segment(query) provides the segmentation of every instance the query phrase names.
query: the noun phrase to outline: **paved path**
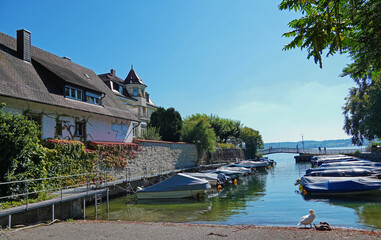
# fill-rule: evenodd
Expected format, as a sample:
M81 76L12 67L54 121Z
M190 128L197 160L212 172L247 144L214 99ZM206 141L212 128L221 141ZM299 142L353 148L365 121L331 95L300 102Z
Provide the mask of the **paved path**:
M51 239L89 240L106 239L135 239L175 240L184 239L206 240L223 239L235 239L239 240L248 239L254 240L259 239L281 240L288 239L329 240L354 239L358 240L373 239L381 240L381 232L375 231L347 230L339 229L324 232L313 229L306 229L291 227L271 227L237 226L207 225L164 223L148 223L136 222L86 221L81 220L72 222L64 222L53 224L49 226L43 226L16 231L8 232L2 232L0 239L26 239L30 240Z

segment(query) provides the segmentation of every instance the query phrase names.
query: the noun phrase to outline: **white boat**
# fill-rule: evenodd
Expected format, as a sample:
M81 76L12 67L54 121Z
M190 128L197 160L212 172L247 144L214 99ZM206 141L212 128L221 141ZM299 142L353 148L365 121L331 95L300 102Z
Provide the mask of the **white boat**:
M272 163L269 161L255 161L245 160L247 161L242 161L238 162L239 165L248 166L253 168L266 167L270 166Z
M235 166L235 167L224 166L224 167L217 168L216 170L221 171L237 171L241 173L243 175L247 175L252 173L252 170L249 168L243 167L239 167Z
M205 173L197 172L195 173L184 173L184 174L198 178L204 179L208 181L212 186L216 186L219 184L224 184L226 181L227 180L225 175L221 173L220 174L216 173Z
M207 180L198 178L191 176L185 174L179 173L163 181L151 186L138 191L136 192L138 199L159 199L178 198L197 197L204 194L206 190L212 188Z

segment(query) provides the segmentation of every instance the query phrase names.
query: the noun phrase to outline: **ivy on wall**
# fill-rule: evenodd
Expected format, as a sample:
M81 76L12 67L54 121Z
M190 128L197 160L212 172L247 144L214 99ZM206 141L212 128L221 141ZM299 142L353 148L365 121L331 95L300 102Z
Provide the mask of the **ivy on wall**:
M137 153L142 150L141 146L136 144L91 144L91 147L96 150L96 152L99 157L100 162L103 168L123 168L127 166L128 161L137 157Z

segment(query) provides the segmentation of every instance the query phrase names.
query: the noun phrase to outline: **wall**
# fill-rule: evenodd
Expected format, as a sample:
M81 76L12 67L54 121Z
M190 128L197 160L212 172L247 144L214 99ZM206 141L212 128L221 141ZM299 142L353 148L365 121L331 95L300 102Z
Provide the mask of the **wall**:
M208 164L221 163L230 162L238 160L242 160L246 159L245 156L244 151L241 149L218 149L214 152L210 153L205 153L200 156L200 160L201 164L207 165Z
M5 111L18 113L22 114L23 111L27 110L32 114L36 114L38 115L42 113L42 139L50 138L54 138L56 121L57 114L60 120L67 121L69 125L73 125L70 132L74 133L75 129L75 120L87 120L86 130L88 137L87 141L100 141L123 142L132 142L133 136L131 122L129 121L107 116L95 114L69 109L42 104L3 97L0 97L0 102L6 102L6 106ZM69 132L63 128L62 136L59 138L69 138Z
M130 160L126 167L130 168L131 176L141 176L145 174L149 174L171 170L178 169L194 167L198 165L197 150L196 145L192 144L182 143L177 143L160 141L134 140L134 141L142 146L142 150L137 153L137 158ZM143 170L146 169L146 172Z

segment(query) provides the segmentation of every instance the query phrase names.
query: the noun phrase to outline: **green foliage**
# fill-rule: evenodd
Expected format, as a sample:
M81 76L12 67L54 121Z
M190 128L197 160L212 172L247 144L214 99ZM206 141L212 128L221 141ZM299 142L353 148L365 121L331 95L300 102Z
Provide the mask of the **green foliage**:
M237 147L237 146L231 143L219 143L217 144L220 149L236 149Z
M198 149L204 151L213 151L215 150L215 146L216 138L215 134L209 123L204 119L201 119L197 120L188 120L184 121L182 131L182 137L183 141L196 144Z
M161 139L161 137L158 129L154 127L147 127L147 129L143 132L142 137L143 139L148 140L153 140L160 141Z
M48 177L52 177L70 175L81 174L94 171L95 164L98 159L97 153L91 152L86 152L82 142L73 140L54 140L54 142L47 142L45 143L49 148L46 149L46 169Z
M156 111L152 113L150 118L149 127L154 127L158 129L162 140L167 141L177 142L179 141L181 136L182 120L180 113L173 108L168 108L167 110L163 109L165 108L159 107Z
M257 150L264 147L262 146L264 146L262 138L258 131L248 127L243 127L241 130L241 137L245 145L246 152L249 158L255 158L257 155Z
M44 148L39 143L39 138L40 132L38 126L32 121L27 120L27 118L18 114L5 113L1 109L6 105L2 104L0 110L0 167L0 182L19 180L31 178L38 178L46 176L44 170L45 161L44 163L45 153ZM1 194L5 194L10 189L0 188Z
M240 143L240 131L242 127L242 124L238 121L233 120L229 119L220 118L220 117L213 115L207 116L209 115L203 114L193 114L193 115L185 119L188 120L197 120L204 119L209 122L210 125L213 129L217 138L217 142L222 143L232 142L232 143L236 145Z
M364 138L373 139L376 137L381 137L381 125L376 124L381 121L380 106L380 96L379 92L381 83L380 77L381 73L381 1L376 0L283 0L279 6L279 10L293 10L301 12L303 16L290 22L289 26L293 30L283 35L294 39L284 47L284 51L295 48L307 49L308 54L308 58L313 57L315 62L322 66L322 57L323 51L327 51L327 56L338 53L348 53L353 62L343 69L343 76L349 76L357 83L358 87L351 89L344 108L345 121L344 130L349 134L353 135L352 142L358 144L362 144Z

